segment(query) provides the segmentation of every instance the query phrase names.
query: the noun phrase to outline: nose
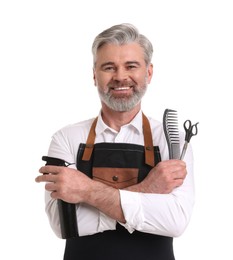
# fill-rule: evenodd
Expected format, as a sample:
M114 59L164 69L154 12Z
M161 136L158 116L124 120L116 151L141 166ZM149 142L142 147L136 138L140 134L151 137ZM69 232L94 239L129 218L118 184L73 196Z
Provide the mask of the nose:
M128 76L128 75L127 71L123 68L119 68L116 70L115 71L113 75L113 80L118 81L122 81L127 80Z

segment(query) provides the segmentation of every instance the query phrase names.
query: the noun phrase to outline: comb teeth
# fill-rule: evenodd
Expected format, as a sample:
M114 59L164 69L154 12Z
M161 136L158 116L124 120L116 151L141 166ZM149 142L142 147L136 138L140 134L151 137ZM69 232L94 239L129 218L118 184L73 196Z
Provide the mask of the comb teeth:
M163 120L163 125L164 131L166 138L168 146L169 152L169 158L172 159L179 159L180 155L180 144L179 137L178 118L177 111L175 110L167 109L164 111Z

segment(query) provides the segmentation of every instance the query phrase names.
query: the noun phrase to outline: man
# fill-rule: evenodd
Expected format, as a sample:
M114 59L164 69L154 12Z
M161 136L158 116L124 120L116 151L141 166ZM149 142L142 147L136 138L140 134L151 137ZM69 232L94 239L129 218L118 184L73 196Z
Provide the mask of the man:
M94 82L99 94L101 102L101 110L97 118L89 120L65 127L53 135L48 154L52 157L59 158L75 164L75 167L43 166L40 170L41 175L36 178L36 182L46 182L46 209L52 229L61 238L61 230L57 202L61 200L75 205L78 230L75 238L67 238L64 259L121 259L170 260L174 259L173 246L173 238L182 234L189 222L194 201L194 190L191 147L186 154L185 161L177 160L169 160L168 150L161 123L145 116L141 110L141 100L144 95L153 75L153 66L151 62L153 47L149 40L144 36L131 24L122 24L111 27L99 34L95 39L92 47L94 66L93 70Z

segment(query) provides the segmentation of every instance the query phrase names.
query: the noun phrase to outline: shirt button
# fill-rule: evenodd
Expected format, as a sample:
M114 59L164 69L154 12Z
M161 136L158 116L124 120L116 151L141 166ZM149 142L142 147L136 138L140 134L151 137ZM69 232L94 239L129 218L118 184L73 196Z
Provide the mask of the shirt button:
M118 181L118 176L113 176L112 179L114 181Z

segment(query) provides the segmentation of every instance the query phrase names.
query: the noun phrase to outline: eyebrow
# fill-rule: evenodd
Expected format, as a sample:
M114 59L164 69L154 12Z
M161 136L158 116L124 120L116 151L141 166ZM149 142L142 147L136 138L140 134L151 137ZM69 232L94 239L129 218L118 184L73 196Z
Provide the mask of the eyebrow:
M129 61L125 63L128 65L134 64L140 66L142 64L140 62L136 61Z
M140 62L136 61L128 61L124 64L129 65L130 65L134 64L140 66L141 65ZM107 63L103 63L101 66L101 68L105 68L103 67L107 66L111 65L112 66L116 64L113 62L105 62Z

